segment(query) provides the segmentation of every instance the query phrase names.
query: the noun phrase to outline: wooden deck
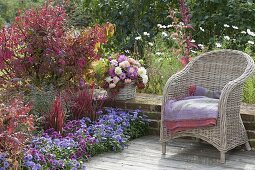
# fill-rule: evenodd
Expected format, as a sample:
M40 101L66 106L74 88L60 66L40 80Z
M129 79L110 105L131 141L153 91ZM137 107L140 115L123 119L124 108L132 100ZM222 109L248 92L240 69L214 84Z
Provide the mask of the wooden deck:
M255 170L255 151L246 151L241 147L231 151L227 153L226 158L226 163L224 164L219 163L219 152L214 148L210 145L192 140L186 139L181 139L175 140L169 143L167 147L167 154L164 156L161 155L161 146L159 142L159 138L156 136L147 136L132 141L129 143L129 147L123 151L119 153L108 153L96 156L91 159L87 164L87 170L164 170L181 169L204 170L208 169L211 170L231 170L236 169Z

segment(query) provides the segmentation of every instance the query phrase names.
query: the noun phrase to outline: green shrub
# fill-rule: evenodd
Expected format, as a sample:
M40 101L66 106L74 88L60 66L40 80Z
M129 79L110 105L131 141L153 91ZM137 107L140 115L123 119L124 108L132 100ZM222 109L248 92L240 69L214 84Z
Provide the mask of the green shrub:
M32 113L34 117L36 122L37 129L41 129L44 123L44 116L48 113L49 113L56 95L56 91L54 90L52 86L45 86L44 88L40 89L34 89L26 96L26 100L29 101L31 101L33 103L33 107L31 111L31 115Z
M110 22L116 25L116 31L115 38L113 41L113 47L116 51L124 51L124 49L134 50L135 38L136 37L143 34L143 32L149 32L151 39L157 32L157 24L161 23L162 25L168 21L168 17L167 19L169 5L171 4L171 0L134 0L130 1L122 0L80 0L73 0L71 4L68 7L68 14L71 19L70 24L81 27L83 26L92 25L95 23L101 23ZM139 53L143 56L143 44L138 44Z
M0 18L3 18L2 19L2 24L6 22L9 23L13 20L18 13L19 10L23 10L28 8L32 6L38 6L42 4L45 0L0 0ZM0 27L1 25L1 19L0 20Z
M255 103L255 76L254 76L250 78L245 82L243 90L243 101L247 103Z
M249 29L253 30L255 27L255 23L250 21L255 19L255 15L254 11L255 7L255 3L253 1L233 0L229 1L215 0L188 0L191 10L192 17L191 21L193 25L197 31L194 38L200 43L208 45L211 49L214 45L215 41L215 37L223 37L223 35L227 35L239 41L240 42L235 43L240 45L238 46L233 45L229 48L240 49L245 49L245 44L248 40L248 36L240 33L241 31L245 31ZM232 25L233 26L237 26L238 29L233 29ZM201 27L205 30L201 32L199 27ZM224 24L230 25L224 28Z
M145 54L144 61L148 72L149 80L146 87L142 92L157 94L161 94L163 93L163 89L168 79L169 78L179 70L183 68L179 60L180 56L172 50L169 49L173 47L174 47L175 43L169 36L165 36L162 32L159 32L156 36L152 44L150 46L148 42L145 45Z

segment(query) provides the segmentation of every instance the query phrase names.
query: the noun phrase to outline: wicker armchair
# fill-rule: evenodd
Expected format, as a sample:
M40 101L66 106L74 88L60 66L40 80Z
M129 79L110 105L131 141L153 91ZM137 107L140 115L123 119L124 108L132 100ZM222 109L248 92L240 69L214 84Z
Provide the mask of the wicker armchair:
M163 94L163 99L161 115L161 120L160 139L162 146L162 154L166 154L166 143L168 140L180 137L187 136L195 137L203 140L211 144L220 151L220 159L221 163L225 163L225 153L230 150L240 145L245 144L247 150L251 150L246 131L240 116L240 105L243 85L246 79L251 75L255 68L253 59L248 55L242 52L234 50L219 50L217 51L208 52L199 56L194 59L181 71L169 78L165 86ZM221 90L221 95L219 101L219 116L217 120L217 125L212 127L197 128L178 132L172 135L163 125L164 113L164 104L170 99L177 99L188 95L188 87L192 84L202 86L213 91L217 91Z

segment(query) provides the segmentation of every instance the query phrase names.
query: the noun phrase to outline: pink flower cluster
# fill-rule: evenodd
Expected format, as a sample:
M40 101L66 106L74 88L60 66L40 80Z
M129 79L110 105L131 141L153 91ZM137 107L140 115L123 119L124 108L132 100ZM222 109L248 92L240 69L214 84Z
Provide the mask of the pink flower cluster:
M110 67L107 73L107 77L105 79L104 89L124 88L125 84L129 84L133 82L137 85L138 88L144 88L146 83L148 82L148 78L146 69L140 65L139 61L138 61L132 58L128 57L124 55L119 55L116 59L110 58L109 59L109 63Z

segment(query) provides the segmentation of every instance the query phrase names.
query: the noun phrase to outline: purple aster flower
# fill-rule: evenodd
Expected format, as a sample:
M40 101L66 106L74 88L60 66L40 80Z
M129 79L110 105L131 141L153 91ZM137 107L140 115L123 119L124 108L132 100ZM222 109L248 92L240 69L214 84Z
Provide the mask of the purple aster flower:
M82 170L86 170L86 166L84 162L82 165Z
M54 159L50 159L49 161L53 166L57 166L58 165L58 161Z
M79 168L80 167L80 163L76 160L75 159L73 163L76 168Z
M10 166L9 162L5 161L4 162L3 164L4 168L8 168Z
M25 165L29 167L31 167L35 166L35 163L32 161L29 161L25 162Z
M137 70L138 72L137 68L133 67L129 67L127 71L129 72L127 74L129 78L133 79L137 78L138 74Z
M64 161L63 160L59 160L58 162L58 166L62 168L64 167Z
M118 62L120 63L121 62L129 60L128 59L125 55L121 55L118 57Z
M40 161L43 163L47 162L46 161L44 157L45 156L41 154L39 157L40 157Z
M116 76L115 72L115 68L113 67L109 69L108 74L112 77Z
M31 154L27 154L24 158L25 161L31 161L33 157Z
M39 164L37 164L33 166L32 169L33 170L40 170L41 169L41 165Z
M70 157L70 159L76 159L78 157L74 154L71 154Z
M120 76L120 79L123 80L126 78L126 74L124 73L123 72Z
M5 153L0 153L0 160L2 160L6 158L7 156L7 154Z

